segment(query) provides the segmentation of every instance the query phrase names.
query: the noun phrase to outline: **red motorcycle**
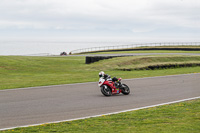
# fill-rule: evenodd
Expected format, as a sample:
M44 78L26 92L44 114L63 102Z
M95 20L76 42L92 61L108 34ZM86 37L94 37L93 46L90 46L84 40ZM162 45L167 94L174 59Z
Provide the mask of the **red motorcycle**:
M118 81L120 82L113 82L111 78L109 79L100 78L99 80L99 84L98 85L101 89L102 94L106 96L111 96L113 94L117 94L124 93L122 94L127 95L131 92L130 91L129 87L125 84L121 84L121 80L123 79L119 78Z

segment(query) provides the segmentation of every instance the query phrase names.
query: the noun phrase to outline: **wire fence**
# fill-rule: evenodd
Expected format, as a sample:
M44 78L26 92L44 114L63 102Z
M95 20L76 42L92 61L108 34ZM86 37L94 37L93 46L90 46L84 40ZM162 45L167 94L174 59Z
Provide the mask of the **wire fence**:
M84 53L90 52L94 52L110 50L128 49L142 47L151 47L166 46L200 46L200 42L163 42L159 43L144 43L132 44L124 45L108 46L96 47L86 48L74 50L69 53L73 54Z

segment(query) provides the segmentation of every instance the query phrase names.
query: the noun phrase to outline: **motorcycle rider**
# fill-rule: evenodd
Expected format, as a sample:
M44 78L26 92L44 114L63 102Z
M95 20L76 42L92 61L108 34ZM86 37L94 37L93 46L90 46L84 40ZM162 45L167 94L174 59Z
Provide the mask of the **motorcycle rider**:
M104 79L107 80L112 77L109 76L111 75L106 74L102 71L100 72L99 73L99 77ZM121 87L121 82L117 79L119 78L113 77L112 80L115 84L117 87Z

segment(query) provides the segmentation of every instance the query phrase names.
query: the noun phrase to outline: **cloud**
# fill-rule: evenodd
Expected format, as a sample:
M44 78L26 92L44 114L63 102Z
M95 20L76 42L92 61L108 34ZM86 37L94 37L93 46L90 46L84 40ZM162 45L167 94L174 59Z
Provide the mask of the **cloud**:
M8 30L12 29L20 30L24 29L43 30L61 30L69 33L73 31L77 33L85 33L89 32L94 33L99 33L101 34L106 33L115 34L116 32L123 33L131 34L140 33L149 33L163 30L163 34L165 31L164 29L170 29L174 28L178 30L185 29L185 31L200 30L200 13L200 0L170 0L166 1L154 0L149 1L149 0L82 0L13 0L0 0L0 29ZM170 32L169 30L166 32Z

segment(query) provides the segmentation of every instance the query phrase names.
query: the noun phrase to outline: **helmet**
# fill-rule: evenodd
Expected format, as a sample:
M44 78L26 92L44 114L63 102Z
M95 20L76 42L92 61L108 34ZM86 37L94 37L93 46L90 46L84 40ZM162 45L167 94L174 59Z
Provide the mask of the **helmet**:
M99 77L103 77L105 74L102 70L99 74Z

